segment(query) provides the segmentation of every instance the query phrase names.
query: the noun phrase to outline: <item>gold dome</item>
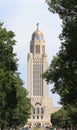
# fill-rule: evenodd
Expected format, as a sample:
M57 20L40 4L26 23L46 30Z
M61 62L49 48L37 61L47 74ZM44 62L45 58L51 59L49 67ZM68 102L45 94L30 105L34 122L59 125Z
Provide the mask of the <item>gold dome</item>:
M43 35L43 33L39 30L35 30L37 31L33 32L32 36L32 40L44 40Z
M37 35L42 36L43 36L43 33L41 31L37 30L32 34L35 36L39 36Z
M39 29L39 23L35 24L37 25L37 29L34 33L33 31L32 37L32 41L33 40L39 41L44 40L43 35L43 34Z

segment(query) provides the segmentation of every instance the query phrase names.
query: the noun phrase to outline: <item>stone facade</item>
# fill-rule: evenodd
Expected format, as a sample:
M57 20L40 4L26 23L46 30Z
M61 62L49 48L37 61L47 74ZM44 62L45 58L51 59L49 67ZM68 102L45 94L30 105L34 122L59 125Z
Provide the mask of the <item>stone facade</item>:
M31 99L31 103L33 107L31 112L31 116L29 120L28 119L28 124L32 126L39 125L44 127L46 126L50 126L51 124L50 119L51 113L52 113L58 110L58 108L53 108L52 103L52 99L48 97L48 86L45 80L43 79L42 78L42 73L46 71L48 67L48 57L46 52L45 51L45 42L43 34L38 28L38 25L37 28L35 32L33 32L30 44L30 52L29 52L27 57L28 71L28 89L29 95L27 96Z

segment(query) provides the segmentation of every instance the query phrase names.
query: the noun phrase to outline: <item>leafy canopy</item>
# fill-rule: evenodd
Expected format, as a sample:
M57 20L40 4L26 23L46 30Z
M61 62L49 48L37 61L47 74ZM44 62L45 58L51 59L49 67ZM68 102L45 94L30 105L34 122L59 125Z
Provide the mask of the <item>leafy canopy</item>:
M60 17L62 20L62 32L59 37L61 41L61 46L59 51L55 57L53 59L49 68L43 75L44 79L45 77L47 81L49 83L54 83L54 88L52 90L53 92L57 92L60 95L61 99L61 104L65 105L69 105L68 104L77 106L77 73L77 1L75 0L67 0L69 1L63 0L46 0L46 1L49 6L49 10L54 13L58 13Z
M30 101L27 97L28 92L27 91L24 87L23 89L23 82L20 77L18 71L17 73L18 68L16 55L13 50L13 46L15 45L16 41L14 40L15 34L11 31L7 31L7 29L3 27L3 23L0 22L0 118L1 130L2 130L6 128L16 127L24 125L27 121L28 117L29 118L31 106Z

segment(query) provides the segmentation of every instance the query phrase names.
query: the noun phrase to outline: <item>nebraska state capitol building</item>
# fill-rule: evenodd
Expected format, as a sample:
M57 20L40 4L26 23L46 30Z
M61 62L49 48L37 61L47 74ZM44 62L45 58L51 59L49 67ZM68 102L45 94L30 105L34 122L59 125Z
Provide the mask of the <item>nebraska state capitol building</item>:
M30 52L29 52L27 57L28 71L28 89L29 95L27 96L31 99L31 103L33 106L31 114L31 118L28 120L28 124L30 124L32 126L39 125L44 127L47 126L51 125L50 119L51 113L52 113L58 110L57 108L52 107L52 99L48 97L48 86L46 82L42 77L41 74L47 70L48 66L48 56L45 50L45 42L43 34L39 29L37 23L37 27L36 31L33 32L30 44Z

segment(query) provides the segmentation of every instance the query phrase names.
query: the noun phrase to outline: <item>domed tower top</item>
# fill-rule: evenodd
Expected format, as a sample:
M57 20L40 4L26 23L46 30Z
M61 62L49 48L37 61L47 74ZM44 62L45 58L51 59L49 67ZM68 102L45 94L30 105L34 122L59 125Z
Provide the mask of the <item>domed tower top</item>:
M44 54L45 52L45 41L43 35L43 34L39 29L39 23L35 24L37 25L37 27L36 31L33 32L30 44L30 52L34 54Z
M39 41L44 40L43 34L39 29L39 23L35 24L37 25L37 28L35 32L33 32L32 36L32 40L34 40Z

